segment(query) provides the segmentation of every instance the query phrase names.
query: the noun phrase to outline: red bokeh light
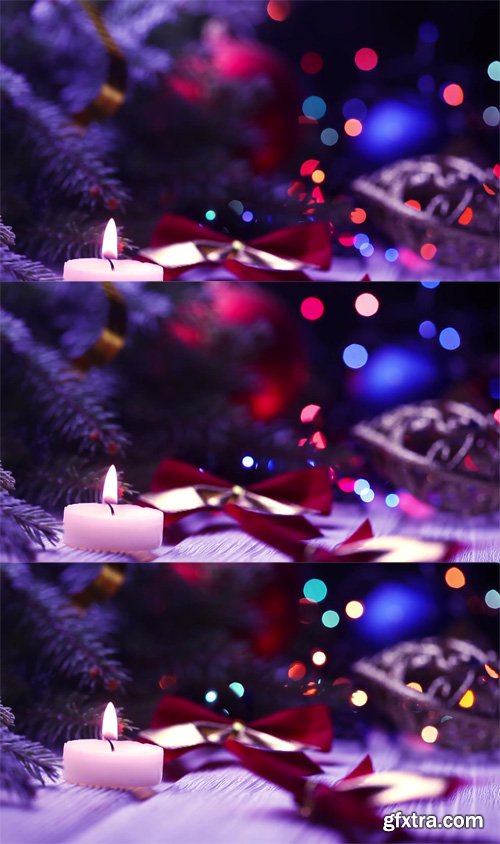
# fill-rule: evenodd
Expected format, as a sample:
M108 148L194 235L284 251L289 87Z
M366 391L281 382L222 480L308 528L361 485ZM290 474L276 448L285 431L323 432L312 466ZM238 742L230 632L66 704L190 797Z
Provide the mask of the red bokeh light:
M322 301L316 297L308 297L302 301L300 308L302 316L310 321L314 321L320 318L323 314L325 309Z

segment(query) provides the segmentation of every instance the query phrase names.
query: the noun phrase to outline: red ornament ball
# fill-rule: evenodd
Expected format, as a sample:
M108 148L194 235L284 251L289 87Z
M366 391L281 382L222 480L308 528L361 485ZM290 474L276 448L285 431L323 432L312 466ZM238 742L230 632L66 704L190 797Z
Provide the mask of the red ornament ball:
M289 308L281 299L254 285L230 282L207 282L211 293L209 306L212 322L214 315L220 326L242 333L262 326L262 339L256 342L250 356L244 363L244 386L233 394L233 402L247 408L252 418L257 421L270 421L286 411L309 380L309 368L305 346L299 326ZM176 338L189 347L203 349L209 354L213 338L212 332L204 329L203 315L198 312L202 303L192 303L197 312L196 326L189 318L183 323L182 312L170 323L170 329ZM185 317L194 315L191 308Z
M184 57L179 60L169 79L170 88L189 103L207 107L213 115L224 94L228 83L247 92L250 85L255 86L255 96L250 98L247 112L243 117L246 127L235 153L248 159L254 170L259 173L273 172L285 164L296 147L298 136L299 99L298 90L289 65L279 53L266 45L248 40L239 40L221 31L216 30L205 39L208 54Z

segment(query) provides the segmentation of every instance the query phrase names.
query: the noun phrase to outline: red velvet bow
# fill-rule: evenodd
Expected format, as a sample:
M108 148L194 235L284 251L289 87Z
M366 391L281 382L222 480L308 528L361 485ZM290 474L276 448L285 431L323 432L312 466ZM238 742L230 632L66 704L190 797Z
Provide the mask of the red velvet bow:
M327 270L331 260L331 239L328 225L324 223L306 223L282 229L244 243L208 228L186 218L172 214L165 214L160 220L152 236L150 247L141 251L138 257L161 265L164 269L164 281L180 277L189 268L202 265L223 266L233 275L242 280L256 280L281 279L308 280L306 271L309 266Z
M223 747L233 753L235 748L253 749L255 753L263 758L286 759L286 763L294 774L301 777L321 772L321 768L302 751L308 748L326 751L330 749L333 738L333 730L328 708L322 703L284 710L248 723L226 717L179 697L167 695L159 703L153 715L150 728L138 734L141 740L157 744L164 748L164 758L167 763L194 748L207 745Z
M217 476L179 461L167 459L160 464L152 480L151 492L141 496L139 502L163 510L166 525L171 524L194 512L213 510L223 512L237 522L245 532L283 551L295 559L297 553L300 558L304 550L303 540L321 536L321 532L306 519L303 513L311 510L324 515L330 512L332 500L331 486L328 469L320 467L290 473L272 478L245 488L233 485Z
M251 747L244 746L230 739L227 743L229 750L236 755L247 769L291 793L299 806L301 815L334 828L340 832L348 842L359 841L355 835L381 829L382 823L377 809L383 806L424 798L433 799L447 797L465 783L459 777L427 776L405 771L391 771L375 773L370 756L366 756L350 773L331 786L305 778L298 773L283 754L278 758L263 754ZM396 828L386 839L399 842L413 840L412 836Z

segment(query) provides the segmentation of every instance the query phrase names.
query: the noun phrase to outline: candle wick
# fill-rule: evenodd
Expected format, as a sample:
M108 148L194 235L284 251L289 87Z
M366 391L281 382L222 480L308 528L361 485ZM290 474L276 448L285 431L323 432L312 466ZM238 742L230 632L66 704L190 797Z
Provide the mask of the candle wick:
M106 503L109 507L113 516L115 515L115 511L110 502L107 501L103 503Z
M114 745L113 744L109 738L105 738L105 739L110 745L113 752L115 751Z
M109 261L112 271L115 271L115 268L113 263L111 259L107 256L105 256L108 261Z

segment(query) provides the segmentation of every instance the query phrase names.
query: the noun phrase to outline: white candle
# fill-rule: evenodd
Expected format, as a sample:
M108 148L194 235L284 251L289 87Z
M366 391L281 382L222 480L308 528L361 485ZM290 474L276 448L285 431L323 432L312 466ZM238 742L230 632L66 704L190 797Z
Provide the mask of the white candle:
M112 703L108 703L103 718L102 735L104 739L74 740L65 742L63 752L63 771L66 782L86 786L125 788L156 785L161 782L163 769L163 749L158 746L129 741L117 741L118 729L116 711Z
M67 260L64 265L63 279L69 281L163 281L163 268L157 264L147 263L126 259L117 260L118 246L117 230L114 220L110 219L105 229L101 253L103 257L101 259L93 258Z
M63 526L64 530L63 540L67 546L84 549L116 552L149 551L157 548L162 544L163 528L163 513L159 510L140 507L135 505L117 504L118 496L118 485L116 469L112 465L106 476L103 490L102 503L82 503L69 505L64 508Z

